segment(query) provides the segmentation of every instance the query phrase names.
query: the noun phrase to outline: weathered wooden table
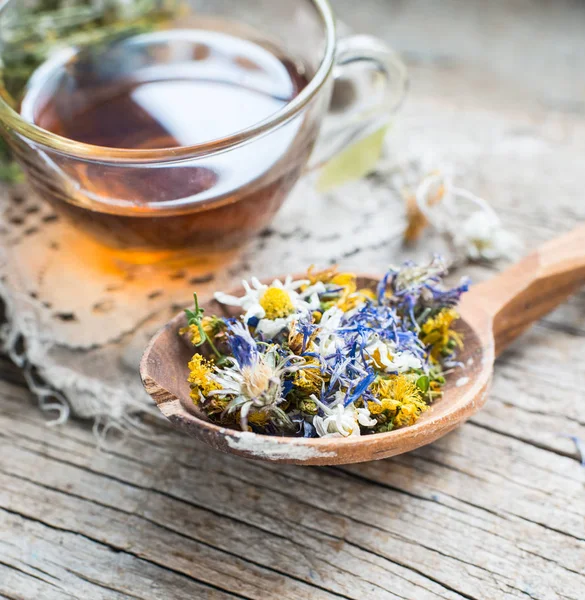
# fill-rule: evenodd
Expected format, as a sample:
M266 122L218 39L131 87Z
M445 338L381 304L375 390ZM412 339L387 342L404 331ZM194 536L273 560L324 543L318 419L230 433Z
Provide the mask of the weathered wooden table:
M0 598L169 599L195 598L312 599L510 599L585 599L585 473L573 435L585 440L585 297L582 293L526 334L499 360L493 392L485 409L462 428L429 447L394 459L339 468L276 467L217 454L176 433L161 430L157 441L133 440L109 453L97 451L90 427L74 421L61 428L48 428L34 405L19 373L4 360L0 365ZM413 85L403 124L415 136L444 136L445 147L481 146L470 185L491 199L510 227L524 238L528 248L585 219L583 188L585 134L585 5L573 2L455 2L364 0L336 0L337 12L356 29L381 35L403 52L411 67ZM474 269L476 279L490 274L487 269ZM351 256L360 263L360 249Z

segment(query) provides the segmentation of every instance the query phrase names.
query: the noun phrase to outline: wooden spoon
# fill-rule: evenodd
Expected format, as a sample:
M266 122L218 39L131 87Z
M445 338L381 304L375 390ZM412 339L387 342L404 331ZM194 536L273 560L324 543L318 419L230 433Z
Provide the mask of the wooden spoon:
M460 359L465 366L449 378L444 390L444 395L412 426L385 433L343 438L326 438L310 439L269 436L234 430L211 423L190 399L187 364L194 350L178 333L185 324L185 316L180 314L167 324L150 342L141 362L141 375L144 386L165 416L178 428L219 450L250 458L275 462L311 465L343 464L380 459L407 452L432 442L454 429L481 408L486 401L492 376L494 359L532 323L553 309L585 283L585 224L572 232L546 244L537 251L495 278L475 286L463 298L460 308L461 319L457 327L464 334L465 346ZM212 300L204 305L208 314L234 315L223 306ZM375 286L378 278L361 276L360 286Z

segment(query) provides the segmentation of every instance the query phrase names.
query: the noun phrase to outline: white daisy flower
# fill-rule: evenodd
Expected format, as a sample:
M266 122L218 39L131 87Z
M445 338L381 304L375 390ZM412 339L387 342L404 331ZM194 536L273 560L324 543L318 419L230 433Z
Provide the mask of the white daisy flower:
M264 336L264 338L269 340L275 337L289 325L292 321L296 319L296 315L293 314L288 317L273 319L260 319L256 327L256 331Z
M319 307L319 291L315 285L301 293L297 291L300 287L309 284L308 280L293 281L292 277L288 276L284 283L279 280L274 280L271 285L262 284L257 278L251 278L251 285L246 281L242 282L245 292L244 296L238 297L219 292L215 293L215 299L223 304L240 307L245 311L244 320L247 324L251 319L259 319L255 326L258 333L262 333L266 339L271 339L277 335L302 313L314 310Z

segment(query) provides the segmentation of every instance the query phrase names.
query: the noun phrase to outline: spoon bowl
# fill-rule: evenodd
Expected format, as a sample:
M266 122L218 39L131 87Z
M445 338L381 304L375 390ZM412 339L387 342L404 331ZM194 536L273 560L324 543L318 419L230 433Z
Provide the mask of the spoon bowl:
M455 328L464 336L464 348L458 358L463 365L448 377L443 396L433 403L414 425L384 433L343 438L304 438L272 436L240 431L215 424L191 401L189 394L188 363L194 352L193 347L177 331L186 325L185 314L179 314L154 336L144 354L140 368L143 384L162 412L174 426L219 450L249 458L275 462L314 465L346 464L385 458L413 450L436 440L457 427L479 410L487 400L495 357L533 322L554 308L585 283L585 226L580 226L571 233L548 243L539 250L492 280L475 286L463 298L458 310L461 316ZM201 304L208 314L234 316L238 311L210 300ZM358 278L360 287L375 288L380 278L363 275ZM237 289L230 293L237 295L243 290Z

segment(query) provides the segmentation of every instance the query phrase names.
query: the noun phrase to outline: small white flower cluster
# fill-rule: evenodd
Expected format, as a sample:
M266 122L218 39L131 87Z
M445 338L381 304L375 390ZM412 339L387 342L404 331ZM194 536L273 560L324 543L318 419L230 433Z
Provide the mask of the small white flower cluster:
M367 427L373 427L377 422L372 418L369 409L365 407L361 408L356 408L354 403L344 406L345 393L337 391L335 400L330 406L326 406L314 395L310 396L322 410L325 416L315 416L313 420L313 425L319 437L341 437L358 436L361 434L360 429L360 425Z

